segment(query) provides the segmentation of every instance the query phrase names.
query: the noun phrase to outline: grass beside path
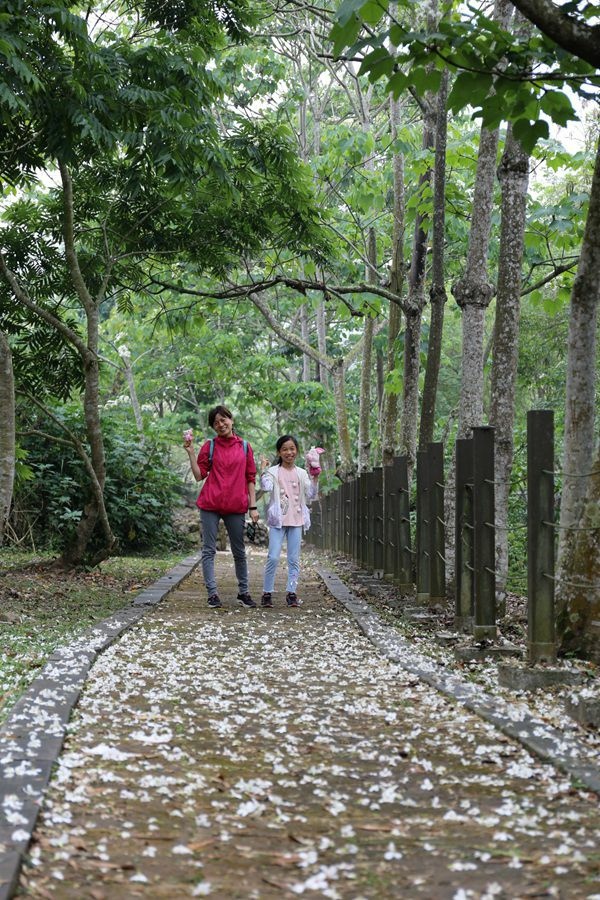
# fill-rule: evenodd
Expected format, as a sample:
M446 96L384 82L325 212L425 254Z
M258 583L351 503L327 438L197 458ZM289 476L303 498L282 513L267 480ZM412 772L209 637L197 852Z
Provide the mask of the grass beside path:
M116 557L107 560L93 570L68 573L49 570L48 565L54 557L4 549L0 554L0 724L21 694L34 679L50 654L58 647L73 640L78 634L128 604L136 594L155 581L179 562L184 552L162 556Z

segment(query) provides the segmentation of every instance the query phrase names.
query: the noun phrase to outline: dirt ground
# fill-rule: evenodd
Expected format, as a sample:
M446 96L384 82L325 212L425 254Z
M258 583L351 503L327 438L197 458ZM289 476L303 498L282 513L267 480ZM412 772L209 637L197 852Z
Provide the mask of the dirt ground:
M106 900L134 898L290 898L302 894L334 898L508 898L545 897L600 900L600 809L597 796L573 787L567 778L378 654L345 610L327 593L315 573L313 553L307 549L298 610L285 608L283 573L278 576L274 610L247 610L235 605L236 590L230 553L218 553L219 590L226 608L211 610L198 572L103 654L92 671L38 824L18 896ZM251 588L258 599L266 551L250 549Z

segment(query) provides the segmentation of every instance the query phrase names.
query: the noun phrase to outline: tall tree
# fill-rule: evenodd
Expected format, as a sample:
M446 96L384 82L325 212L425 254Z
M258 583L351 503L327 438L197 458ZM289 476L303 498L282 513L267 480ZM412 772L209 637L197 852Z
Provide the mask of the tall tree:
M497 600L501 614L505 611L505 595L508 572L508 518L510 485L514 450L514 431L519 341L519 327L524 239L529 171L529 156L515 137L509 124L504 150L498 172L502 192L501 222L491 387L490 422L495 428L495 486L497 534L496 539Z
M98 404L98 342L101 305L135 285L153 260L188 254L203 266L219 272L273 233L285 246L302 245L314 220L288 135L271 121L258 126L230 113L227 123L215 115L214 104L224 91L207 64L229 36L238 40L250 18L245 4L236 0L209 8L200 0L181 9L142 6L130 9L113 30L101 27L101 9L95 10L96 19L65 12L74 53L53 26L61 10L40 5L41 23L34 28L39 53L48 60L27 83L10 127L31 135L31 142L19 141L3 158L2 175L24 185L30 178L32 146L50 178L58 173L60 189L40 189L35 202L18 199L4 212L10 227L4 229L0 268L7 290L3 291L5 306L16 302L55 329L78 351L85 385L83 406L91 463L90 494L72 545L64 550L63 563L73 566L83 561L97 521L103 524L104 542L95 559L111 552L114 542L102 500L105 471L103 440ZM84 338L59 315L61 304L82 309L86 325ZM54 257L54 270L62 271L62 284L49 280L34 257L42 251ZM5 118L15 102L8 88L0 98ZM26 22L10 23L15 42Z
M3 543L5 528L10 512L15 472L15 391L11 349L6 335L0 331L0 419L2 426L0 433L0 547Z

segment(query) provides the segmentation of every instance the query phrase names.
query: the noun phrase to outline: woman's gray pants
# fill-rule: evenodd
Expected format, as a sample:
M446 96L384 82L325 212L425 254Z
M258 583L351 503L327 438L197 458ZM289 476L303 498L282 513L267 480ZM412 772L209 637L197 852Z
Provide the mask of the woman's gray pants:
M234 561L239 593L248 593L248 569L244 539L245 525L245 513L221 515L217 512L200 509L202 528L202 566L203 576L209 597L218 593L214 570L214 562L219 521L222 517L228 534L232 553Z

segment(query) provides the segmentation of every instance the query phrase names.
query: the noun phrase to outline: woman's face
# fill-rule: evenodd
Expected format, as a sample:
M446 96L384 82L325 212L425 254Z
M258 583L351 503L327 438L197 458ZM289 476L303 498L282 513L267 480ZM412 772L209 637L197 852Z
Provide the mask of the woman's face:
M292 465L297 457L298 451L295 444L291 439L283 443L280 448L279 453L283 463L288 465Z
M217 435L227 438L232 436L233 430L233 419L217 413L213 423L213 428Z

